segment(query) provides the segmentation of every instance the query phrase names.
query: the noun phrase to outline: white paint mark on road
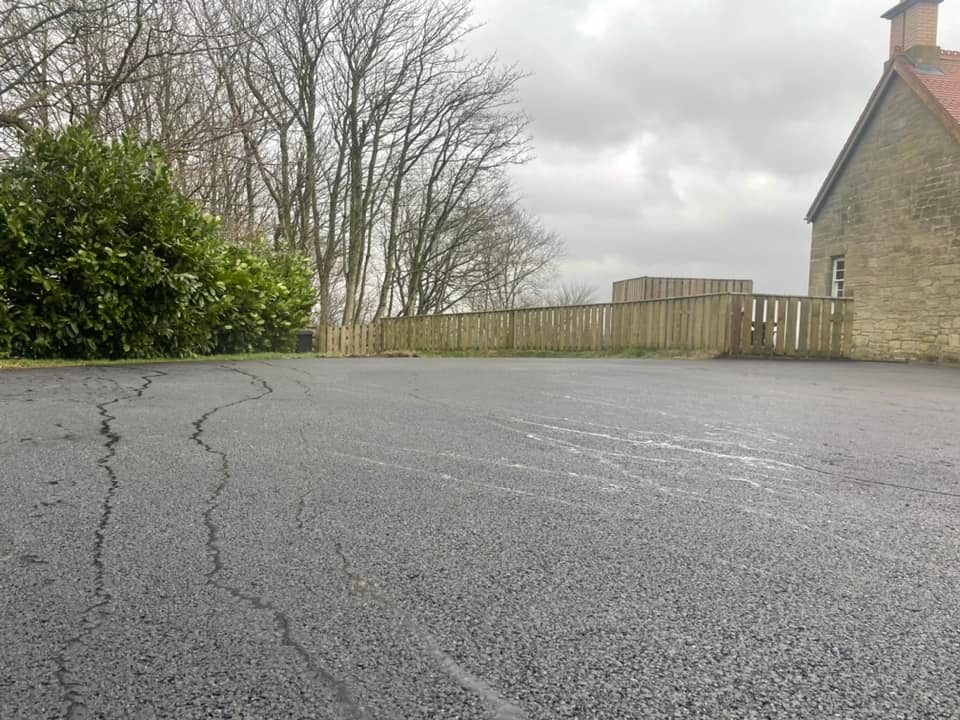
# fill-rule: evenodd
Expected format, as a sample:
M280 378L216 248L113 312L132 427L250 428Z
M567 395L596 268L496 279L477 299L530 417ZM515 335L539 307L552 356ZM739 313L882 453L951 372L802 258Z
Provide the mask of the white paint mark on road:
M533 422L522 418L512 418L513 422L539 427L556 431L581 435L623 443L644 446L649 446L697 454L743 462L749 465L762 465L784 467L792 469L801 470L801 466L769 458L723 453L688 447L674 443L645 440L634 440L613 435Z
M325 453L375 465L382 467L406 471L411 473L433 477L449 482L462 485L470 485L481 489L490 490L532 498L546 502L550 502L580 509L586 508L607 514L607 509L587 503L567 501L553 496L525 491L498 485L471 480L461 477L455 477L446 473L441 473L420 467L414 467L334 450L326 449Z

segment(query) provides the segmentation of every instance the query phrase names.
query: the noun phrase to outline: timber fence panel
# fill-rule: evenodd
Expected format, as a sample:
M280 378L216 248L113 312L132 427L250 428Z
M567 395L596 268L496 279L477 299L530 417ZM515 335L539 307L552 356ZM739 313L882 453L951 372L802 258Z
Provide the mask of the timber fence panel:
M689 322L691 329L691 349L701 349L705 348L707 344L704 338L705 321L707 320L707 299L702 297L693 298L693 305L691 317Z
M578 308L570 308L567 312L569 319L569 329L568 344L565 349L569 351L578 351L580 348L580 320Z
M797 330L797 314L796 309L798 301L797 298L789 297L781 298L782 308L780 318L781 328L778 334L778 354L787 355L796 355Z
M677 302L665 302L664 305L667 310L670 319L669 323L670 337L667 347L664 349L682 349L684 342L683 334L684 312L687 301L683 300Z
M727 347L730 355L737 356L743 354L745 346L749 341L744 339L744 333L749 333L749 321L745 320L752 307L752 295L732 295L729 307L728 329L725 333L728 337Z
M645 340L642 344L642 347L654 349L659 343L659 333L660 329L659 320L659 303L646 303L642 306L642 312L645 316L643 319L643 333Z
M808 331L807 352L806 356L813 356L817 355L821 340L821 329L823 302L822 298L813 298L810 304L810 321Z
M677 302L662 302L668 319L667 323L668 335L664 349L677 349L680 345L680 338L684 300Z
M716 298L712 297L705 297L700 298L699 319L697 326L697 340L699 349L713 348L716 344L711 337L711 332L716 320Z
M828 358L832 335L832 318L834 306L833 301L821 300L821 313L820 336L817 354Z
M636 348L709 352L737 355L765 355L815 357L847 357L852 349L854 301L847 299L725 293L606 304L383 319L376 324L317 328L317 349L324 354L365 355L396 351L505 351L616 352Z
M686 299L675 305L676 314L675 323L676 334L675 339L675 347L678 349L686 349L687 347L689 329L688 324L689 315L688 308L690 301Z
M711 325L709 334L711 348L723 351L728 349L728 339L727 335L730 325L730 317L732 313L732 306L733 296L719 297L711 297L711 301L714 306L715 321Z

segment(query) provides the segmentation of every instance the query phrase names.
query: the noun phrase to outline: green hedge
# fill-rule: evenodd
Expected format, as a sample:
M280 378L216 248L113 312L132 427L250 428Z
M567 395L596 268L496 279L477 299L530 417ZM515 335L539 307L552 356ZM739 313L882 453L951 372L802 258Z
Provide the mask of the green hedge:
M61 133L42 131L25 138L21 155L0 170L0 352L26 357L97 358L183 356L213 352L244 352L250 350L286 350L295 342L295 330L307 323L315 298L310 271L304 259L274 256L221 242L218 220L177 191L171 167L158 149L132 140L99 141L84 127L72 127Z
M305 258L284 254L273 254L262 251L255 253L239 246L225 246L219 260L218 286L223 288L216 314L218 322L213 329L212 350L218 353L289 351L295 350L297 331L307 324L310 311L316 301L316 292L312 284L312 270Z

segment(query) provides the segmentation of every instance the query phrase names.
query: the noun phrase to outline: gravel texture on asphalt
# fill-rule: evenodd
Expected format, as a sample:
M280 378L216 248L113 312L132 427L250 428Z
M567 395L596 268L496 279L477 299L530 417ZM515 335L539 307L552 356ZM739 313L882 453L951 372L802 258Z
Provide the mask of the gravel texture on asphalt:
M0 372L0 718L293 718L370 719L425 718L525 720L544 718L958 718L960 707L960 370L876 364L728 361L390 359L290 361L11 371Z

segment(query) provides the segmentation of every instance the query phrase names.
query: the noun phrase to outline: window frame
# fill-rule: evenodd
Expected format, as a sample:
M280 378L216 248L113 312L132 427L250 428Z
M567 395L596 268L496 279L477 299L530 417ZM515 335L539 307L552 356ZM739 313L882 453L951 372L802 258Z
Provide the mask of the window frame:
M831 258L830 291L831 297L841 299L846 297L845 291L846 277L846 260L845 255L838 255Z

